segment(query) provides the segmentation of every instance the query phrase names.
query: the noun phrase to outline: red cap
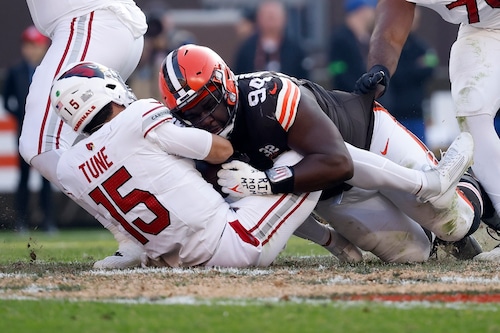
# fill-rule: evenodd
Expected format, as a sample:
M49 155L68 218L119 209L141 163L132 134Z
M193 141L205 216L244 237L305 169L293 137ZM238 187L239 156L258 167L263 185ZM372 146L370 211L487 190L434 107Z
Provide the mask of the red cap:
M41 45L45 45L49 44L50 40L49 38L41 34L35 27L36 26L30 26L24 30L21 36L23 42L30 42Z

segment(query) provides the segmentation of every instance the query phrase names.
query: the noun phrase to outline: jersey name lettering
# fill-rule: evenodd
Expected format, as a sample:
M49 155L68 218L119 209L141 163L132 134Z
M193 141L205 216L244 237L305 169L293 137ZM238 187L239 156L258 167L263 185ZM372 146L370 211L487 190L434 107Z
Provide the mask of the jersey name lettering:
M109 167L113 165L112 161L108 160L108 156L105 153L105 148L107 147L102 147L98 152L89 159L80 165L79 164L79 168L82 172L89 184L92 180L91 177L96 179L106 171Z

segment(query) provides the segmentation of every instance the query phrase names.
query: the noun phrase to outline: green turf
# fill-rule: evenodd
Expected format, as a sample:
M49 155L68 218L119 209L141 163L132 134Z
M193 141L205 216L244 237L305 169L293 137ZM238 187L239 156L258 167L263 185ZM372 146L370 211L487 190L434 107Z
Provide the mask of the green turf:
M36 260L43 261L66 262L72 262L76 261L86 263L90 263L113 253L117 248L117 244L110 232L104 229L92 229L88 230L80 230L62 231L55 234L48 234L43 232L33 231L25 233L9 232L0 232L0 264L6 264L19 261L27 262L31 260L34 254ZM329 253L322 248L309 242L293 236L282 255L324 255Z
M448 305L438 303L397 306L381 303L345 302L322 300L283 300L279 301L263 300L228 300L198 301L189 306L181 302L167 303L168 299L155 303L143 303L136 301L132 304L97 302L86 302L47 300L4 300L0 289L0 333L19 332L39 333L120 332L323 332L376 332L391 333L409 332L500 332L500 321L497 316L500 308L497 304L481 305L454 304ZM84 230L62 231L54 235L49 235L39 232L20 234L9 232L0 232L0 273L16 272L17 267L29 267L35 254L36 261L44 264L31 266L44 271L89 270L92 262L109 254L116 250L116 244L113 238L107 231L103 230ZM293 237L282 255L292 257L281 261L281 266L297 256L325 255L326 251L306 241ZM370 269L370 265L351 268L358 269Z
M84 230L62 231L55 234L48 234L43 232L31 231L26 233L8 232L0 232L0 264L3 264L20 261L30 261L34 255L36 260L43 261L66 262L91 262L111 254L117 249L117 244L110 232L104 229L93 229L89 230Z
M297 332L306 333L337 332L362 333L373 332L394 333L433 332L500 332L500 323L497 319L497 312L484 306L477 306L478 311L471 309L456 309L441 307L413 307L402 309L375 303L360 303L356 305L349 305L334 302L322 304L301 304L285 302L242 305L189 305L117 304L86 302L52 301L36 301L2 300L0 304L0 332L35 332L39 333L72 332L101 333L148 332L202 332L206 333L235 332Z

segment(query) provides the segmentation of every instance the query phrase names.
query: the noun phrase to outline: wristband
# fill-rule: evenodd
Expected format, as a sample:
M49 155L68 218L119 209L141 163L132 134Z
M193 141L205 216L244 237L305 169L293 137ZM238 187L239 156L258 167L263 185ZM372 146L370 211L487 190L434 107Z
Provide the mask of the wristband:
M274 194L283 193L293 193L294 185L294 172L293 167L287 166L278 166L264 171L270 183L271 189Z

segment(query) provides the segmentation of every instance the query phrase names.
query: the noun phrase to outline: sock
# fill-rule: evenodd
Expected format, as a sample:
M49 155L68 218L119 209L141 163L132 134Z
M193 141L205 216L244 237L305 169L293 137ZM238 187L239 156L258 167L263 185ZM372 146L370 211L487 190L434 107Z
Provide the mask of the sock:
M327 246L331 241L331 234L329 230L328 226L318 221L314 217L310 216L295 230L294 235L295 235L301 238L309 240L313 242L322 246Z

